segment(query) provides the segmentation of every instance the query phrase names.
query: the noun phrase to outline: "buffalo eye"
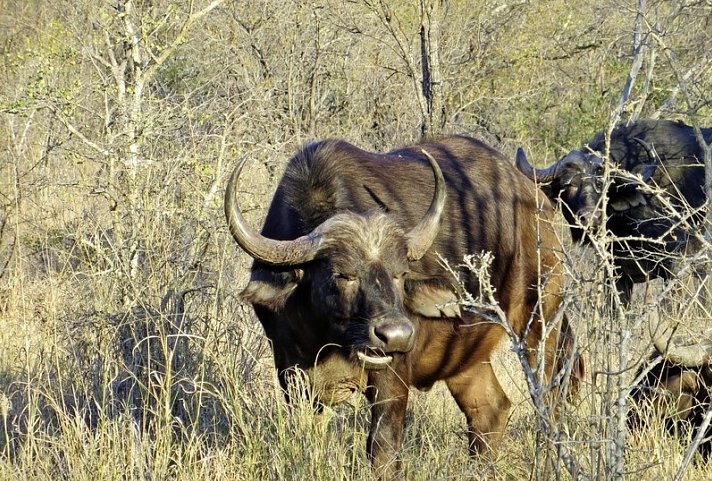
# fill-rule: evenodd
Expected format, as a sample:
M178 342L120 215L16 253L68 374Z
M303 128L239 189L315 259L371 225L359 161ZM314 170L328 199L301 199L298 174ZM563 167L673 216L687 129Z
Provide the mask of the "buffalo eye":
M596 192L600 194L602 192L604 184L604 178L598 175L593 175L591 178L591 184Z
M600 193L601 189L602 190L604 183L604 182L603 178L599 177L596 177L595 180L595 184Z
M580 174L575 174L571 175L568 175L562 178L562 183L564 187L577 187L580 182Z
M408 274L408 271L403 271L399 273L394 275L393 278L396 280L401 280L407 278Z
M338 281L345 282L354 282L358 279L355 275L346 273L335 273L334 276Z

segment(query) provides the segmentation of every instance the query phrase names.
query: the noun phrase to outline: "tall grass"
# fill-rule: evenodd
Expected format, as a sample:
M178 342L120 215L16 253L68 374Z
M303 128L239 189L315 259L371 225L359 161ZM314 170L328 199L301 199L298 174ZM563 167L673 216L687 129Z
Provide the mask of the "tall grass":
M247 279L250 261L236 246L225 229L221 195L228 170L245 155L251 158L241 199L249 223L259 227L285 161L304 139L341 136L362 147L384 150L417 139L419 122L413 78L403 74L405 61L419 58L418 17L410 4L371 8L364 2L282 2L227 2L183 33L188 2L134 2L130 16L109 2L89 0L47 2L8 0L0 11L3 60L0 87L0 480L344 480L373 478L365 452L370 408L357 394L344 405L318 413L299 395L288 408L276 382L270 346L251 309L237 298ZM564 445L582 479L672 479L678 471L689 439L671 437L659 419L643 432L630 432L621 422L636 369L652 351L648 326L661 319L697 335L710 320L708 295L702 302L683 262L669 289L658 280L638 287L630 308L616 312L605 280L607 242L602 238L597 250L568 245L562 257L569 281L567 311L589 370L578 397L551 421L558 435L553 440L533 412L521 366L504 345L502 383L517 401L504 440L494 460L468 457L464 417L441 384L428 393L412 392L402 453L408 480L569 479L576 477L561 464ZM507 153L523 142L543 158L556 157L603 127L629 65L631 11L615 2L556 1L552 2L452 2L442 22L441 54L447 119L444 131L474 133ZM658 40L677 53L675 66L652 58L655 90L632 99L646 108L642 115L695 113L701 124L709 123L709 78L704 76L709 5L655 1L647 11ZM149 65L168 49L174 53L152 72L129 116L136 81ZM709 468L699 459L685 469L685 480L712 479ZM710 244L703 238L695 266L709 271ZM680 90L675 77L687 69L694 88ZM146 34L137 45L127 41L137 30ZM127 70L112 69L111 57ZM679 91L688 104L673 101Z
M310 402L295 395L294 405L287 407L275 380L270 348L250 308L234 297L247 273L246 261L221 227L215 231L211 251L217 253L213 280L198 289L168 290L161 299L109 313L115 303L95 259L76 259L75 242L57 242L56 238L37 236L34 246L18 257L25 264L15 269L0 312L2 331L0 422L0 479L230 479L293 479L297 480L368 479L372 477L365 450L370 410L364 398L355 395L345 404L316 414ZM632 304L621 319L610 321L610 310L595 293L605 292L595 275L597 262L590 249L570 247L567 258L570 280L568 309L589 374L578 397L564 410L556 425L583 478L610 479L610 451L618 434L613 408L620 390L629 388L636 368L651 350L648 325L661 315L657 306L665 303L665 317L696 328L709 321L703 306L693 306L698 293L686 293L682 277L672 296L664 297L662 281L639 286ZM467 455L464 418L442 385L427 393L412 392L408 413L403 455L408 480L453 479L571 479L533 414L526 385L521 384L520 365L508 360L510 380L502 379L517 402L504 441L494 460L472 459ZM669 436L662 421L653 421L647 431L624 435L625 475L645 480L671 479L679 468L687 440ZM629 362L618 372L608 372L611 357L620 356L615 341L620 332L627 333L633 349L624 355ZM698 460L687 468L685 479L706 479L707 466ZM161 292L158 278L155 286L143 286ZM505 345L502 356L512 356ZM620 375L618 384L607 379Z

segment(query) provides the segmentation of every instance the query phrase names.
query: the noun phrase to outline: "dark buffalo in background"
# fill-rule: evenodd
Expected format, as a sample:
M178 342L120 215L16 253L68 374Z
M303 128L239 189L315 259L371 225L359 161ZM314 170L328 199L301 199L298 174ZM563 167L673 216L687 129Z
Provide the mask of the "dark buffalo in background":
M703 336L701 341L688 345L680 345L672 341L655 342L655 350L650 356L648 363L640 367L636 375L640 380L631 391L632 404L629 412L628 425L634 430L639 430L647 427L655 419L663 421L668 432L683 438L693 439L697 435L707 411L711 408L712 372L712 340L707 336ZM706 460L712 452L712 428L708 426L705 431L703 439L697 449Z
M466 254L490 251L495 255L490 271L496 298L516 332L527 340L530 362L535 366L544 319L553 319L562 299L563 269L556 254L562 249L552 226L554 211L548 199L537 198L535 186L494 149L470 137L456 136L380 154L367 152L341 140L327 140L306 145L290 159L276 191L260 234L244 223L236 197L242 163L235 170L226 188L225 209L231 233L238 244L255 259L243 298L251 303L272 344L279 380L286 392L296 367L306 371L318 402L336 404L355 391L364 391L373 408L367 449L375 469L384 479L403 476L398 457L410 385L425 390L443 379L467 419L470 452L488 452L502 437L511 404L494 374L489 356L506 335L503 327L458 307L453 278L438 260L439 253L455 267ZM575 356L571 331L565 318L545 341L545 368L550 380L554 371L574 380L583 373L583 362ZM480 282L465 270L461 282L475 296ZM542 285L542 299L538 297L536 285Z
M617 286L624 304L629 301L634 283L644 282L651 278L669 278L674 258L695 244L689 242L705 216L701 209L706 201L704 189L704 152L696 137L692 127L679 122L664 120L641 120L628 125L619 125L612 131L610 145L610 161L615 167L605 209L607 222L604 228L619 240L613 242L613 257L619 276ZM600 132L582 148L568 153L552 165L541 169L533 168L522 149L517 152L516 163L518 169L530 178L536 180L549 198L560 203L567 221L571 224L572 237L577 240L586 239L585 228L597 226L602 218L600 200L604 184L602 154L605 150L605 134ZM664 197L656 195L648 189L642 188L641 183L659 187L664 193ZM702 130L706 143L712 142L712 128Z

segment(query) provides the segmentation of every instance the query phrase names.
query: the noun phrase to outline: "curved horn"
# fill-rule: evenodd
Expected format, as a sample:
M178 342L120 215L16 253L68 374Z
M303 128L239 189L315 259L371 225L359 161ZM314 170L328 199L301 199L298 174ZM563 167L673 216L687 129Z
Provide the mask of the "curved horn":
M708 364L712 361L712 342L709 338L704 338L697 344L686 346L675 345L671 334L668 338L664 333L653 336L653 343L656 349L666 360L679 365L692 368Z
M310 233L297 239L288 241L274 240L263 236L248 225L242 215L237 202L237 189L238 179L247 160L243 159L237 165L228 182L225 193L224 208L230 232L239 246L255 259L267 264L285 266L303 263L313 259L322 239L320 226Z
M654 163L660 163L660 159L655 150L653 146L649 143L637 137L634 137L631 139L640 144L645 150L647 154L649 159Z
M558 166L558 162L557 162L546 168L542 169L535 169L528 160L523 148L519 147L517 150L515 158L515 164L518 170L530 179L536 181L543 183L551 182L554 178L555 171Z
M435 160L426 150L422 149L432 169L435 179L435 185L433 197L430 207L418 224L410 231L406 235L408 250L407 254L409 259L413 261L418 260L423 257L434 241L438 233L446 198L446 189L444 177L440 168Z

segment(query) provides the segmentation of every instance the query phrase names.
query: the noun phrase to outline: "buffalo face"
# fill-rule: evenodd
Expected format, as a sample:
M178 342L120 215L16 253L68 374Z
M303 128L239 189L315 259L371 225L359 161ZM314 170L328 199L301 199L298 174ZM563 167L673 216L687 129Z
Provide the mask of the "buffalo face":
M549 198L557 200L562 204L564 215L572 226L595 227L599 226L602 217L601 212L600 200L604 184L603 179L603 165L601 157L596 153L575 150L566 155L553 165L543 169L536 169L529 162L522 148L517 150L516 165L519 170L532 180L537 181ZM575 233L580 237L580 231Z
M644 205L647 201L639 188L650 180L656 169L656 164L640 164L628 171L612 168L608 190L609 201L607 207L601 204L602 194L606 184L604 174L603 158L600 152L588 150L573 150L549 167L538 169L533 167L528 160L522 148L517 151L515 162L518 169L529 178L538 182L541 188L549 198L560 203L567 221L571 224L574 240L580 240L583 233L580 228L595 228L600 225L604 208L608 207L611 215ZM655 155L653 149L640 139L633 139L649 151L649 156Z
M256 232L245 221L236 202L237 183L244 161L236 167L226 189L225 210L229 228L236 242L256 260L251 280L242 297L253 304L273 344L276 365L280 373L295 365L307 370L337 351L359 368L380 369L391 363L394 355L410 351L415 344L416 328L404 309L405 280L409 273L409 263L423 257L438 233L445 201L445 181L435 159L425 153L436 180L432 202L422 219L407 233L386 213L380 211L364 214L346 211L334 214L308 233L292 240L270 239Z
M324 244L314 262L313 268L305 270L305 286L310 296L315 318L328 319L326 326L329 341L341 346L348 351L349 357L369 368L382 368L390 362L393 354L408 352L413 348L415 337L415 327L406 314L404 307L404 284L409 271L405 233L384 214L376 213L369 216L346 214L339 215L325 236Z

